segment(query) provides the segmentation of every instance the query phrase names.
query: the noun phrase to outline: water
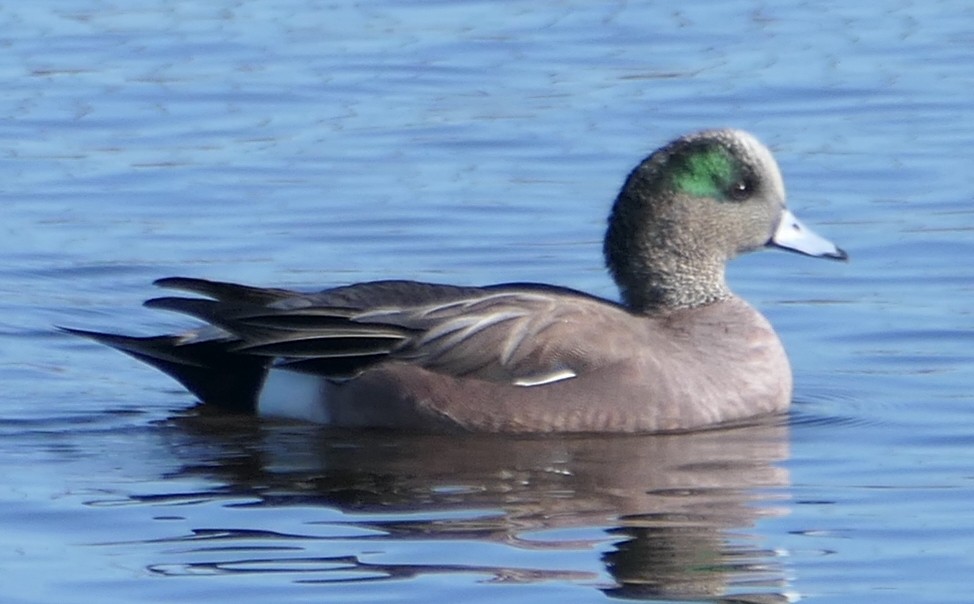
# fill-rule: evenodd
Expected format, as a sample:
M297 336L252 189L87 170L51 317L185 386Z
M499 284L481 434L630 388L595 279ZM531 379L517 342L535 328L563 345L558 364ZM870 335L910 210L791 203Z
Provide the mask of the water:
M974 582L972 435L974 240L971 91L972 9L963 2L779 3L552 3L74 2L49 1L14 4L0 11L2 176L0 211L0 476L0 565L5 602L308 601L598 601L619 597L689 601L967 602ZM333 433L310 427L199 417L189 396L157 373L110 351L55 333L53 323L151 333L186 326L184 319L138 308L156 277L179 274L303 288L394 276L463 283L539 279L613 296L598 253L606 211L623 177L641 156L681 132L723 124L752 130L775 148L797 215L852 253L846 266L769 252L741 259L730 270L734 288L765 311L784 338L796 371L795 411L785 423L678 437L459 438Z

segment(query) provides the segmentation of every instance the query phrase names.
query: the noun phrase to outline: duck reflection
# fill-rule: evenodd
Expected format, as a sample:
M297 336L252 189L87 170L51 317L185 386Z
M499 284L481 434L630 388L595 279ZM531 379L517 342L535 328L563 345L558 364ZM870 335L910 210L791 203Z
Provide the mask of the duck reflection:
M773 423L678 435L537 437L410 435L376 432L335 432L304 425L272 425L215 418L181 418L170 432L181 459L193 459L178 473L205 477L220 484L210 497L252 497L256 507L324 505L351 515L347 524L363 530L363 540L460 540L505 544L518 548L602 551L603 572L460 565L379 565L360 562L355 555L330 560L346 577L351 569L382 578L453 572L486 573L498 581L566 580L591 584L612 597L644 599L705 599L739 602L786 601L784 570L776 554L749 530L763 516L783 513L788 474L778 463L788 458L787 426Z

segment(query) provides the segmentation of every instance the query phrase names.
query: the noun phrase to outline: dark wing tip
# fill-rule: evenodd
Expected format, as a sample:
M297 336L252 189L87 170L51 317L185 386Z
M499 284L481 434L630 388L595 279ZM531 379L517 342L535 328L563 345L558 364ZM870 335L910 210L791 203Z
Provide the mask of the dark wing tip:
M266 305L284 299L302 295L297 292L281 289L256 287L227 282L215 281L205 279L186 277L166 277L155 280L152 284L161 287L194 293L223 302L238 302L261 305Z

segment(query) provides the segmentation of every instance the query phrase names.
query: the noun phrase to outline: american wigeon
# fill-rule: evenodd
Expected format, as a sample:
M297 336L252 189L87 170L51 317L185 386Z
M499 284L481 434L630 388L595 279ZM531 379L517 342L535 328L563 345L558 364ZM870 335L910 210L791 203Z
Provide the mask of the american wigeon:
M770 151L749 133L736 130L711 130L681 137L645 158L628 176L611 210L604 245L605 262L621 291L621 304L557 286L524 283L463 287L407 281L370 281L309 294L179 277L157 280L158 285L198 294L206 298L166 297L149 300L145 305L194 315L211 326L184 334L141 338L70 329L153 365L176 379L206 404L234 411L303 419L337 426L499 432L648 432L692 430L788 409L793 378L783 346L767 319L727 288L725 262L742 253L773 246L821 258L846 259L845 252L803 226L786 208L783 180Z

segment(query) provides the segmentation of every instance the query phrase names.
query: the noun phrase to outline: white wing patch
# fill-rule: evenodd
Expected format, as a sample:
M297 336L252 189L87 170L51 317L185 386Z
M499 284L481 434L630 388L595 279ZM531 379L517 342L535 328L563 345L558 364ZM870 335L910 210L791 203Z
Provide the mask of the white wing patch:
M558 369L549 372L526 376L515 379L513 383L517 386L527 387L543 385L573 378L577 376L575 372L569 369Z

